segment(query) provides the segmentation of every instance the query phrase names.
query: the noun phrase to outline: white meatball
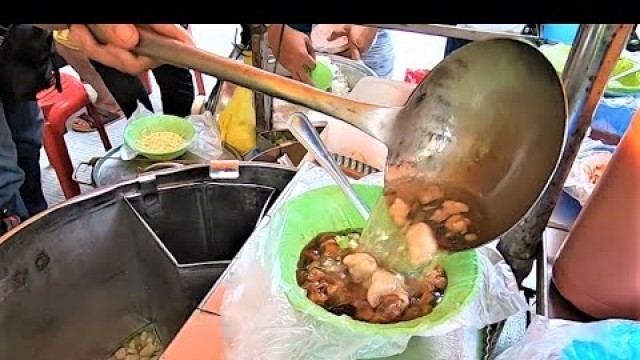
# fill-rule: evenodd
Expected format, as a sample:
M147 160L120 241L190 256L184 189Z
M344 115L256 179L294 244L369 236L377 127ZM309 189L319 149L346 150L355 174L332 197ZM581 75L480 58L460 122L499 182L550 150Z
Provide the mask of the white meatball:
M384 269L378 269L373 274L371 284L367 293L367 300L373 308L377 307L380 303L382 297L388 295L396 295L407 305L409 301L407 291L404 286L404 280L402 276L398 274L394 274Z
M349 273L353 281L357 283L362 283L369 279L377 269L377 263L374 257L369 254L365 253L354 253L349 255L348 255L343 259L343 263L348 267Z
M438 245L433 231L426 223L421 222L410 225L405 235L407 240L409 262L413 266L419 266L424 264L431 260L433 256L438 250Z

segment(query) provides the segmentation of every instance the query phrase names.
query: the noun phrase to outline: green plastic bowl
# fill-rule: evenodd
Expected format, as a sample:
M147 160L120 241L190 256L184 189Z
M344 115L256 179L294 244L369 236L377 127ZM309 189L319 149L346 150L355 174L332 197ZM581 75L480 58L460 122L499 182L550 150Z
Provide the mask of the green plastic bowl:
M446 322L463 310L475 296L478 290L480 279L478 259L475 251L460 252L442 258L440 263L446 272L448 280L448 285L441 302L430 314L413 320L394 324L372 324L355 320L347 316L337 316L312 302L307 298L304 290L297 284L296 275L297 264L302 250L318 233L338 231L363 227L365 222L337 186L328 186L307 192L287 202L278 212L286 219L282 231L282 237L276 249L280 267L281 281L285 294L294 308L312 319L343 329L369 335L405 335L414 334ZM354 185L356 191L371 208L383 192L381 187L367 185Z
M333 79L333 73L328 65L327 65L321 61L316 61L316 67L310 72L310 76L315 87L322 90L330 90Z
M126 127L124 133L124 141L130 148L149 159L157 161L166 161L175 159L185 154L195 137L196 133L195 127L186 119L178 116L159 114L154 114L136 120L129 123ZM186 139L179 147L172 151L168 152L150 152L141 150L136 144L145 131L154 132L172 132L177 134Z

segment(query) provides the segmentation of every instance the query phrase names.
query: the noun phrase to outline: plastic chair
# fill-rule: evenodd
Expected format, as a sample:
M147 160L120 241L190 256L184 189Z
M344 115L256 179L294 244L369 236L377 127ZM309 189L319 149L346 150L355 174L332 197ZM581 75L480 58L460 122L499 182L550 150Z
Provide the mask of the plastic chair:
M69 74L60 73L62 89L61 93L54 87L41 91L37 96L38 103L43 112L45 120L43 135L43 145L48 158L56 173L66 199L80 194L79 184L72 179L73 167L64 137L66 130L66 122L70 117L84 108L93 121L106 151L110 150L112 146L105 129L103 121L96 108L91 102L84 86L79 80Z

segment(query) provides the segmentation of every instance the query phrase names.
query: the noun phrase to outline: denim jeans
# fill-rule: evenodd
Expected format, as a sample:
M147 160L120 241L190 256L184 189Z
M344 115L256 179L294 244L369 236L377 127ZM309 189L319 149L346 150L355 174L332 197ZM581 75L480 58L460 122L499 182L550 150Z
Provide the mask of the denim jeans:
M13 103L0 101L0 211L6 211L11 214L17 215L24 219L46 209L47 205L42 189L39 159L42 141L43 121L43 116L40 109L35 101L25 101Z
M390 34L386 29L379 30L373 43L369 50L362 54L361 58L364 63L376 73L379 77L389 79L393 73L395 58L394 50Z

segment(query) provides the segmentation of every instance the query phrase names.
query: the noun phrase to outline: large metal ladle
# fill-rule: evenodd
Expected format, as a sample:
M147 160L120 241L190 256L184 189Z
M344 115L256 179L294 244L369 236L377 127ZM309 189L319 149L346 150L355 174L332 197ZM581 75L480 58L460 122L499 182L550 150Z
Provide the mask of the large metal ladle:
M140 41L134 52L177 66L194 69L226 81L295 103L343 120L385 143L389 150L386 175L391 167L407 162L417 165L417 175L427 180L453 184L478 195L486 216L490 221L477 241L467 245L473 248L492 240L504 233L525 215L546 187L558 161L564 140L567 111L565 95L560 79L549 61L532 45L517 40L499 39L473 42L446 57L415 90L403 108L390 108L349 100L284 77L188 46L141 28Z

